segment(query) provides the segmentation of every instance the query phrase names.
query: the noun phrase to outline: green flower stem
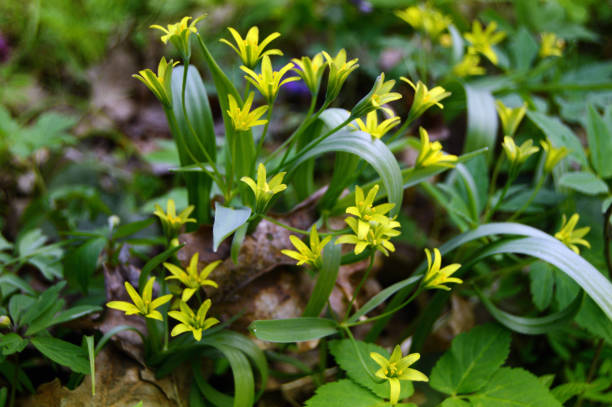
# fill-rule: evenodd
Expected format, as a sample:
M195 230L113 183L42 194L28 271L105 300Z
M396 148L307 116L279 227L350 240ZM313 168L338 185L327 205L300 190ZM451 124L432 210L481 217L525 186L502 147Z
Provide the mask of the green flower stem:
M248 81L246 81L246 83L244 93L243 99L246 100L248 98L248 94L250 90L250 85L252 84Z
M512 184L518 175L518 171L511 169L510 173L506 182L503 188L499 198L496 203L494 207L486 211L483 218L483 223L487 223L499 207L503 201L507 193L509 188ZM490 199L489 202L490 204Z
M160 350L160 333L158 329L156 324L156 320L149 318L145 318L146 325L149 339L150 339L150 345L151 353L154 354L158 353Z
M382 380L372 374L367 366L352 334L348 326L341 324L340 326L346 333L349 339L353 346L355 352L364 370L372 380L376 383L381 383L385 380Z
M497 179L500 171L504 160L504 155L505 154L501 153L496 162L492 175L489 188L489 196L493 196L494 192L495 192Z
M349 124L354 118L350 115L348 119L347 119L339 125L312 141L302 149L298 151L297 157L291 159L285 163L281 162L280 168L284 166L288 166L294 162L298 158L306 153L311 150L323 141L330 136L334 134Z
M424 288L421 284L414 293L410 296L408 300L405 301L401 304L395 308L382 314L360 321L358 321L351 323L345 323L346 326L349 327L366 324L386 317L395 313L403 308L407 305L414 300L414 298L423 291Z
M310 111L302 122L289 138L278 147L265 161L266 164L274 157L280 152L284 149L286 149L283 157L280 164L277 167L277 171L284 164L294 143L298 138L312 123L316 121L323 112L330 104L326 101L321 108L313 115ZM311 101L311 107L313 104Z
M389 144L404 133L409 126L413 123L415 118L409 117L406 118L406 119L399 129L387 140L385 144Z
M267 120L263 131L258 143L255 157L259 156L262 150L264 141L267 135L269 127L274 104L272 103L271 103L268 110L266 120Z
M543 185L546 178L546 176L541 176L537 184L527 201L508 219L507 222L511 222L517 218L524 210L526 210L535 198Z
M172 109L165 109L167 116L169 120L169 126L172 132L177 135L180 139L180 141L185 148L185 150L194 163L199 166L201 170L211 177L220 187L224 184L221 181L221 176L217 171L215 166L211 166L213 169L214 173L212 173L197 159L195 157L193 153L189 148L182 136L182 133L180 132L176 118Z
M210 156L208 152L197 135L192 125L186 110L186 83L188 71L189 63L189 59L184 61L182 80L182 87L181 100L183 113L188 127L193 137L201 150L204 154L206 159L216 173L219 174L215 163ZM186 140L183 139L187 150Z
M370 272L372 269L376 252L373 252L370 257L369 264L361 280L356 288L354 292L351 300L348 306L344 316L343 321L347 320L351 310L362 287L368 277Z

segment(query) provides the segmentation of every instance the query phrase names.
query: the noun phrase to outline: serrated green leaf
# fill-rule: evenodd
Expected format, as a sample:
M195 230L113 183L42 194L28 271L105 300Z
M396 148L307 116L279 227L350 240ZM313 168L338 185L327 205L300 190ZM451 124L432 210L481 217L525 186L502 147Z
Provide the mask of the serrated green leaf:
M248 220L251 213L251 208L240 208L236 209L225 207L217 203L215 207L215 215L213 227L213 252L217 250L222 241L244 224Z
M559 148L563 146L569 149L569 157L570 157L584 168L588 167L586 155L580 141L571 129L564 125L560 120L535 111L527 111L527 117L539 128L540 128L555 148Z
M572 398L583 393L591 387L590 383L576 382L562 384L554 388L551 392L554 397L561 403L565 403Z
M559 181L559 185L565 187L569 188L588 195L597 195L610 192L609 191L607 184L593 173L585 171L580 171L576 172L570 172L562 175Z
M12 332L7 334L0 336L0 350L3 356L7 356L16 353L21 352L27 345L29 343L27 339L23 338L16 333Z
M301 318L295 318L271 320L257 320L252 323L249 328L254 334L259 339L271 342L288 343L304 341L322 338L337 333L338 329L336 322L329 319L310 317L303 317Z
M0 234L0 251L1 251L13 248L13 244L9 242Z
M58 364L69 367L73 372L84 374L88 374L90 370L90 367L87 353L80 347L65 341L51 337L34 337L30 340L34 347L38 350L45 356Z
M79 288L83 293L87 293L90 280L96 270L99 257L107 242L105 238L96 238L87 241L77 248L67 253L63 260L64 264L64 274L66 279L72 287Z
M576 317L576 323L581 327L597 337L602 338L610 345L612 345L612 324L600 308L589 298L585 298L583 305Z
M368 389L381 398L388 399L390 392L390 386L388 381L384 381L380 383L375 382L365 370L359 358L355 353L356 351L349 339L331 341L329 345L330 352L334 357L339 366L348 374L349 378L358 384ZM376 352L388 359L390 355L385 349L375 344L360 341L356 341L357 346L366 365L372 375L381 368L370 356L370 352ZM401 385L400 400L408 397L413 394L414 390L412 383L413 382L402 380Z
M541 311L548 308L552 300L554 284L554 271L550 265L544 262L537 261L529 266L530 289L532 296L532 300L537 309Z
M469 398L474 407L514 407L518 406L531 407L561 407L561 404L557 401L543 384L538 381L537 377L522 369L502 368L495 372L482 391L475 395Z
M59 303L60 307L56 312L63 307L64 300L59 298L59 293L65 285L65 282L61 282L44 291L24 313L19 321L24 325L28 325L43 315L50 310L54 309ZM46 316L49 318L55 317L55 311L53 314Z
M431 387L446 394L452 395L469 393L477 391L485 386L491 375L504 363L509 353L510 347L510 333L504 329L493 325L482 325L474 328L468 332L459 335L452 340L451 348L438 361L432 371L430 379Z
M384 186L390 202L396 204L391 211L391 216L397 214L400 209L403 195L402 190L402 175L396 159L386 145L378 139L374 139L367 133L360 131L353 131L344 129L330 136L308 151L304 154L299 156L292 164L290 171L295 170L299 165L307 160L326 153L340 151L350 153L358 156L370 164L376 171L380 177Z
M331 240L325 247L322 254L322 265L317 277L317 281L303 314L304 317L315 317L319 315L325 306L335 285L341 261L341 245L335 245L335 240Z
M355 407L385 407L390 405L369 391L361 387L350 380L345 379L335 382L326 384L318 388L314 396L305 403L305 407L344 407L348 406Z
M440 404L440 407L471 407L471 404L466 401L460 399L454 398L446 398L443 403Z
M604 178L608 178L612 176L612 160L609 159L612 157L612 129L606 123L603 117L601 117L591 103L588 107L587 124L587 138L589 146L591 164L600 177Z
M41 248L47 240L47 238L40 229L34 229L20 236L17 242L17 252L20 257L26 257L30 256L35 253L37 249Z

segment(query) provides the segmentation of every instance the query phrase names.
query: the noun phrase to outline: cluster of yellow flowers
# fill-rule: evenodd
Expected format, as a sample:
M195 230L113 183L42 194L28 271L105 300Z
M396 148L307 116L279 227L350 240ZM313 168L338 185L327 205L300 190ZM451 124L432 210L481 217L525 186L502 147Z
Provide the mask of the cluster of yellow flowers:
M180 284L176 292L180 294L172 305L173 310L168 312L168 316L180 322L172 330L171 335L175 336L185 332L192 332L194 338L198 341L202 339L203 331L220 322L217 318L207 318L207 313L211 305L211 299L201 302L199 292L203 286L218 287L217 283L207 278L221 262L217 260L206 265L202 270L198 270L199 260L199 254L195 253L191 258L188 267L184 269L172 263L162 263L170 274L164 280L177 280ZM111 301L107 303L107 307L125 312L128 315L141 315L147 318L163 321L165 317L156 309L172 300L175 294L167 294L153 299L153 290L156 278L150 277L140 293L128 282L124 283L125 289L132 302L122 301ZM194 207L190 206L184 210L177 216L174 202L171 198L167 203L167 212L165 212L157 205L154 213L159 219L165 232L175 238L184 224L195 220L188 218ZM197 294L197 300L200 304L198 309L195 313L188 304L194 294Z
M355 205L347 208L345 212L355 217L348 217L344 220L353 233L342 235L336 240L336 244L346 243L355 245L354 250L355 254L359 254L369 247L376 249L387 255L396 250L390 238L400 235L399 227L400 223L385 215L393 208L394 204L388 203L372 206L380 187L377 185L371 188L366 196L360 187L356 185L355 194Z

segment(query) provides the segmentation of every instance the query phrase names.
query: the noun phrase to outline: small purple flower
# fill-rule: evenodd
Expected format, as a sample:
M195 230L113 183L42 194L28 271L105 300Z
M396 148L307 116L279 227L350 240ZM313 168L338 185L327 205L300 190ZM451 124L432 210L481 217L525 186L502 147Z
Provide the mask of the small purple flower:
M290 82L285 84L284 87L287 93L288 92L291 96L304 97L310 95L310 91L306 85L303 81L293 81L295 82Z
M358 9L361 13L368 14L372 12L373 11L373 7L371 3L369 1L365 0L352 0L352 2Z

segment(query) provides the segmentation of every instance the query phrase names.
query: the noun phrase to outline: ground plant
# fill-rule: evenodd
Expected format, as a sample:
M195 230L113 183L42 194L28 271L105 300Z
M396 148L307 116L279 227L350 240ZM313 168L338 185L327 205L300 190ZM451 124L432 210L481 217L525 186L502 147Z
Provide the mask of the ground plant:
M470 407L612 406L612 192L612 66L609 47L611 7L595 1L521 0L503 2L383 1L178 2L172 6L153 1L128 3L49 0L26 5L11 0L0 6L0 186L0 407L53 405L241 407L259 406L354 407L413 406Z

